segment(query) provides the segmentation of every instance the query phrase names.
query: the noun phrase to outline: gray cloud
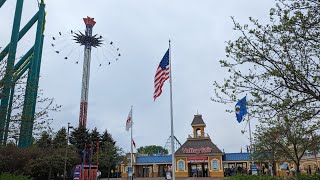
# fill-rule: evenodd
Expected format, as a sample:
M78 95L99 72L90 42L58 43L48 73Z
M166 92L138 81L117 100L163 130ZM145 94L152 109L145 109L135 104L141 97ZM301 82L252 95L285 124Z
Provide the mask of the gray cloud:
M185 141L188 133L192 133L191 122L197 111L202 114L207 125L206 130L220 149L224 149L228 152L239 152L241 147L249 144L247 137L239 132L244 128L245 124L238 124L233 114L226 113L224 109L233 108L233 104L225 105L212 102L210 98L213 94L212 82L216 80L222 82L226 74L224 69L220 68L219 60L225 58L225 41L236 38L240 35L233 31L230 16L235 16L240 23L248 23L248 16L256 17L263 23L268 21L269 10L275 3L271 0L258 1L250 0L232 0L220 1L204 0L200 1L192 0L162 1L138 0L134 1L126 0L95 1L73 0L55 0L46 2L47 19L46 30L46 39L41 72L40 88L44 89L47 96L55 97L56 103L63 105L62 112L53 114L55 120L53 125L56 130L70 122L75 126L78 122L82 69L82 61L77 65L56 56L49 47L50 37L60 31L66 32L72 29L83 30L84 26L82 18L88 16L94 17L97 22L94 28L94 32L114 41L122 50L122 58L106 68L99 68L97 60L93 57L91 70L88 121L88 128L96 127L101 131L107 128L125 151L129 150L130 140L129 133L125 131L125 121L132 104L134 108L133 116L134 124L134 136L137 146L153 144L164 145L170 133L169 85L167 81L163 88L163 93L154 103L153 98L153 79L155 71L168 46L168 37L172 40L173 97L174 103L174 118L175 134L181 142ZM0 47L9 42L15 3L9 0L0 10L1 31L0 38ZM25 1L23 19L24 25L37 9L36 1ZM34 36L30 33L21 43L18 50L27 51L26 47L33 42ZM254 125L258 120L252 119Z

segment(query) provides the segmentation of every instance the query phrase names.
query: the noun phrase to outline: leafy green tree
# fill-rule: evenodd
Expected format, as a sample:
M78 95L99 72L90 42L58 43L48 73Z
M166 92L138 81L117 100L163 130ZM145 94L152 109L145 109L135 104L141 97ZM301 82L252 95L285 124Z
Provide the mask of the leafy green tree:
M64 163L65 157L64 155L65 149L63 148L54 149L56 148L49 148L51 149L46 149L46 151L42 151L38 148L38 157L29 161L26 167L28 167L28 174L29 174L33 177L39 177L49 179L51 179L51 177L57 178L58 174L62 176L64 169ZM75 165L79 163L79 159L77 153L71 149L70 149L68 154L67 163L67 170L71 170L71 168Z
M122 149L115 145L111 142L105 141L107 142L103 142L102 148L98 155L99 162L99 166L101 170L103 176L110 177L110 173L111 169L114 169L116 165L117 164L123 161L123 157L124 158Z
M149 146L144 146L140 147L137 149L138 153L143 154L149 155L162 154L168 154L168 150L162 147L162 146L151 145Z
M36 157L38 153L35 153L34 148L17 148L19 147L8 145L10 146L0 146L0 172L5 172L21 174L26 174L25 170L26 166L30 159Z
M319 115L320 109L318 105L320 98L319 73L320 75L319 60L320 55L319 20L319 1L307 0L280 0L276 8L270 9L270 24L263 25L257 20L250 17L251 25L241 25L232 18L234 25L234 29L242 35L234 41L229 41L226 48L227 60L221 60L220 64L229 72L230 76L221 84L217 82L214 83L216 97L212 100L223 103L230 102L235 102L240 95L242 96L247 93L251 95L249 103L252 115L260 119L265 120L273 118L287 110L297 112L295 116L300 116L304 119L316 117Z
M261 125L257 127L257 131L255 133L255 158L262 161L269 161L271 162L291 160L296 164L296 167L300 167L300 161L307 151L311 151L319 149L320 141L320 137L308 128L308 124L295 120L290 119L290 117L286 115L276 120L269 122L268 126ZM300 169L297 169L297 173L300 173Z
M250 24L240 25L233 17L234 30L240 32L240 37L233 41L228 41L226 49L227 60L220 60L221 66L227 70L229 75L222 83L214 82L215 90L215 97L211 99L216 102L225 103L234 103L237 99L245 94L249 94L248 103L248 110L251 116L260 121L261 125L255 135L257 150L268 155L269 151L276 159L283 158L294 161L299 166L301 158L306 150L318 143L315 133L320 127L319 115L320 111L319 101L320 97L319 75L320 71L319 61L320 57L320 12L320 2L312 0L279 0L275 8L270 9L270 24L262 24L256 19L250 17ZM273 139L275 134L277 138Z
M42 89L38 89L37 104L35 111L35 116L32 134L37 137L39 137L43 131L51 132L50 124L54 120L50 116L50 112L57 112L61 110L61 105L54 104L54 98L49 98L44 95L44 91ZM8 129L8 141L13 139L17 140L20 134L20 129L23 106L25 95L27 78L27 74L23 75L17 80L15 88L15 92L13 96L12 112ZM0 86L2 87L7 63L7 58L0 62Z

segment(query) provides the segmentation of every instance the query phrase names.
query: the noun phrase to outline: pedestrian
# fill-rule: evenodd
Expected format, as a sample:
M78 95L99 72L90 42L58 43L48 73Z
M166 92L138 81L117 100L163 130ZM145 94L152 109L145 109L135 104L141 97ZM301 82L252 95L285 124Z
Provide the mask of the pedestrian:
M295 176L295 169L292 165L291 169L292 175Z
M270 176L273 177L273 167L271 163L269 166L269 168Z
M311 174L312 171L311 170L311 165L308 165L308 174L312 175Z

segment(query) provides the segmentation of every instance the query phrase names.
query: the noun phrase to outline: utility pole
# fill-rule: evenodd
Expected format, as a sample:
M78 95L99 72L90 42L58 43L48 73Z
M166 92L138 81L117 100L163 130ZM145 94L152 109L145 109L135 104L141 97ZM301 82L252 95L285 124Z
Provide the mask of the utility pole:
M69 138L69 129L72 128L73 130L73 126L70 126L70 124L68 121L67 134L67 138L66 142L67 142L65 153L65 157L64 168L64 173L63 180L67 179L66 178L67 170L66 172L67 157L68 150Z

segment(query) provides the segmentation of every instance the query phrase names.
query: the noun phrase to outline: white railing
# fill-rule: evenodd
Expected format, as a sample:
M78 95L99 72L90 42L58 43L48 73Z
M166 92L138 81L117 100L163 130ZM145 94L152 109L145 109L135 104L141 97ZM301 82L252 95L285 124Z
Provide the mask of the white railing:
M202 135L200 134L188 134L188 138L210 138L209 134L206 133Z

